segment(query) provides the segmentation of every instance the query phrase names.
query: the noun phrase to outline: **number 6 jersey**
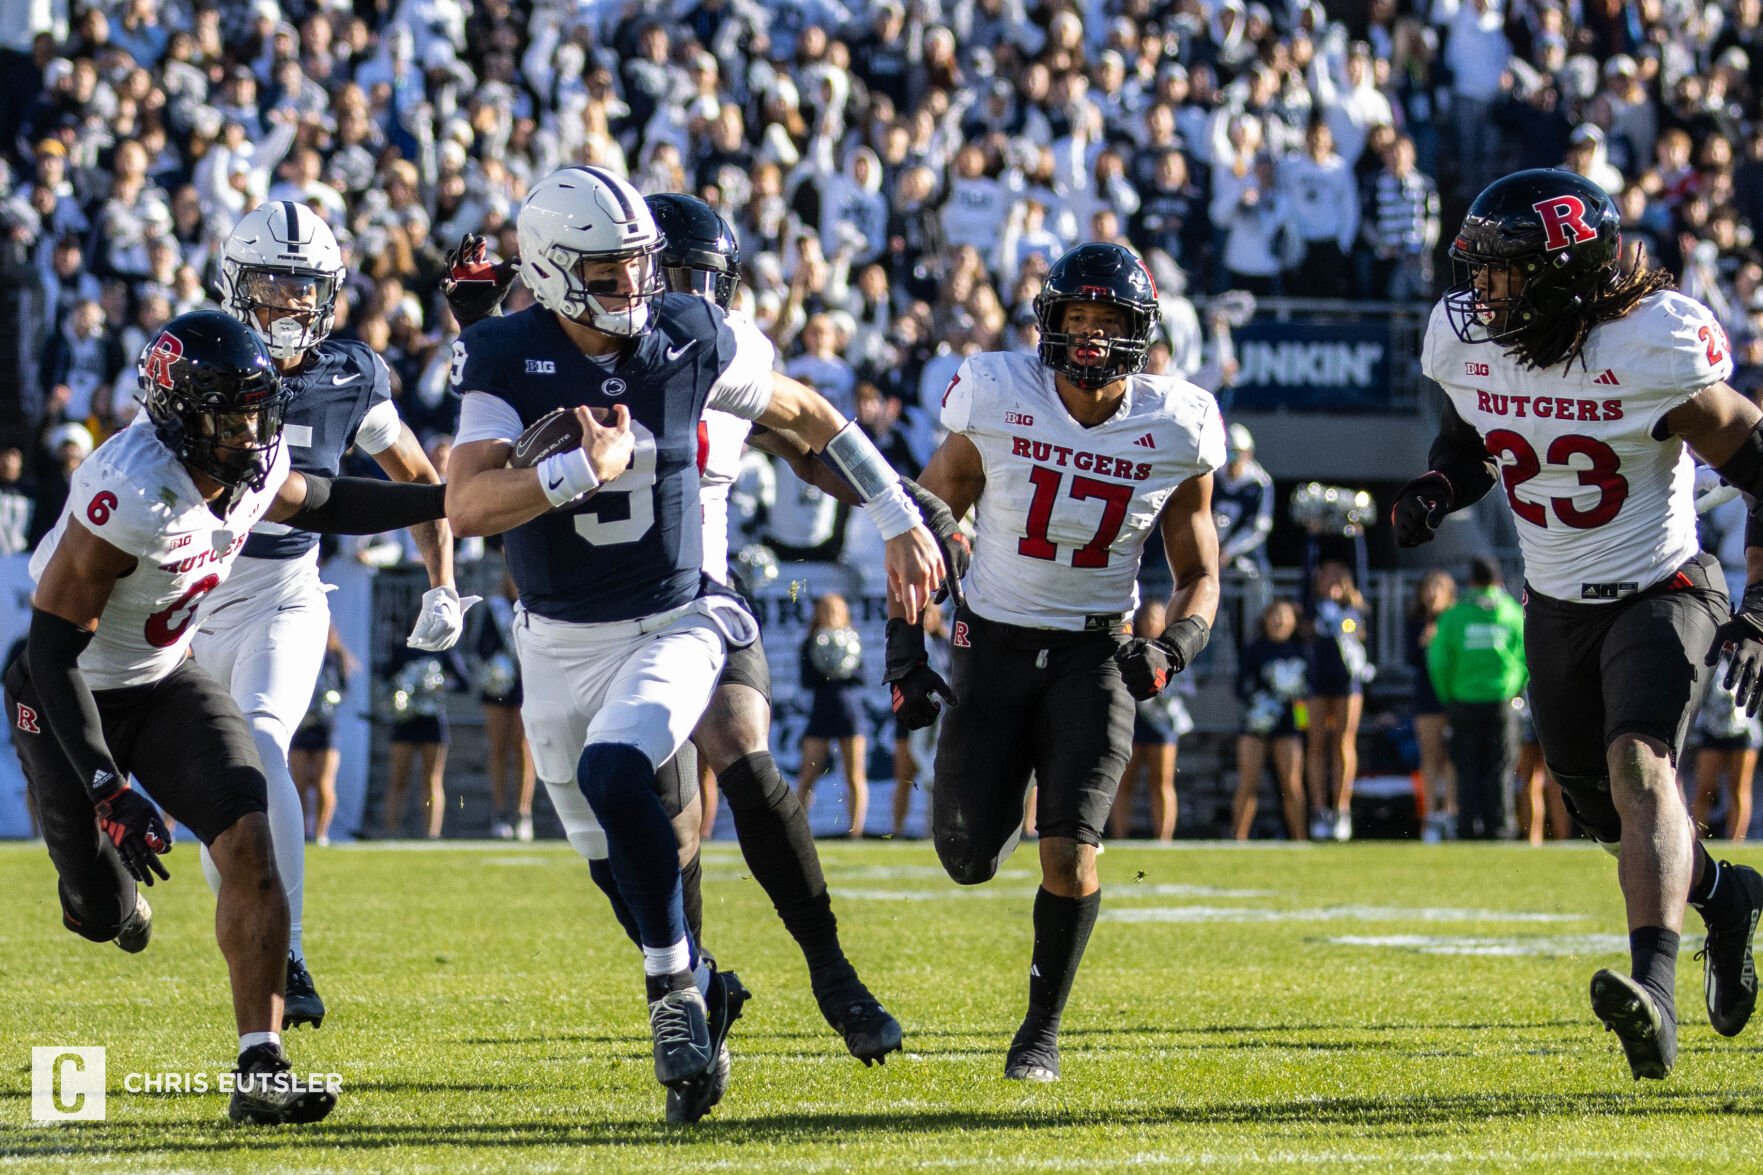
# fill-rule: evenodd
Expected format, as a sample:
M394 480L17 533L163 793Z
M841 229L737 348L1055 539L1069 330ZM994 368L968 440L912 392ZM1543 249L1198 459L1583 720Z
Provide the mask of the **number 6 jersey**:
M1544 370L1527 368L1494 345L1462 343L1440 304L1435 307L1423 344L1422 370L1444 388L1459 416L1478 431L1494 458L1517 525L1529 588L1564 601L1607 602L1619 600L1662 580L1698 551L1693 496L1693 461L1680 438L1655 436L1666 414L1733 371L1725 334L1706 306L1673 291L1649 294L1628 315L1593 327L1578 361Z
M199 493L188 471L160 440L144 414L99 447L74 472L64 512L33 555L28 570L38 581L70 525L80 525L138 561L133 571L118 579L101 615L95 637L78 661L90 688L100 690L148 684L165 677L184 660L197 627L197 613L205 597L227 578L251 529L269 509L288 471L288 445L278 446L262 491L245 491L224 520L216 517Z
M984 465L985 485L977 504L973 561L964 585L970 608L982 618L1028 627L1080 630L1094 625L1093 617L1119 616L1135 608L1142 549L1165 503L1183 481L1218 469L1224 462L1224 430L1214 398L1199 387L1171 376L1129 376L1125 397L1109 419L1088 428L1073 419L1056 389L1053 372L1031 355L993 352L968 357L944 394L940 413L945 427L975 444Z

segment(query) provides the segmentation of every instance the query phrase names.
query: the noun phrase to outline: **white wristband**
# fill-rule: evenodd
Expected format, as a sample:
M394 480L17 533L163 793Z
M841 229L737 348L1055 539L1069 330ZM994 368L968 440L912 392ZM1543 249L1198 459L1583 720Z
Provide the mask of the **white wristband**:
M592 468L585 451L579 447L545 458L536 467L542 489L553 507L561 507L598 488L601 483Z
M897 482L892 488L864 503L865 510L885 541L905 533L922 524L922 517L916 505Z

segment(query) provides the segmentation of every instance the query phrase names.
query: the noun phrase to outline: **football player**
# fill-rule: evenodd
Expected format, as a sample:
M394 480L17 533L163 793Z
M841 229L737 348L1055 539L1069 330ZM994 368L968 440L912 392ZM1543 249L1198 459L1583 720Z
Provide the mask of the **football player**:
M225 688L188 656L199 609L227 578L253 526L265 519L319 532L368 533L439 517L445 503L441 486L407 486L292 472L281 440L286 391L269 355L253 332L219 311L197 311L171 320L149 342L138 369L145 412L80 465L60 519L32 557L33 613L26 648L4 673L7 711L58 878L64 925L83 937L139 952L151 938L151 908L135 886L170 876L160 859L173 840L153 803L129 786L131 774L204 845L220 876L215 929L232 981L241 1080L228 1107L234 1120L261 1123L317 1122L335 1106L335 1092L293 1078L280 1038L290 916L268 826L265 776L246 721Z
M1225 433L1213 396L1178 377L1141 375L1158 318L1155 286L1142 261L1120 245L1095 243L1076 246L1055 261L1034 304L1041 334L1037 356L989 352L964 360L942 397L941 415L949 434L919 480L958 517L977 505L972 563L951 630L952 683L929 668L922 632L905 616L889 620L886 674L901 724L921 728L950 700L935 758L931 816L935 848L949 876L966 886L991 880L1020 835L1030 779L1037 781L1042 883L1035 900L1028 1011L1006 1055L1005 1076L1015 1080L1056 1081L1060 1074L1058 1031L1064 1005L1100 907L1097 849L1130 749L1135 701L1153 697L1205 647L1218 603L1218 543L1211 507L1213 473L1225 460ZM1160 529L1175 582L1164 630L1153 638L1130 638L1142 550L1154 526Z
M1686 899L1706 922L1705 1000L1715 1030L1731 1036L1743 1029L1757 1001L1751 939L1763 901L1763 878L1750 868L1715 861L1697 841L1676 782L1676 759L1722 649L1734 651L1728 678L1754 711L1763 656L1763 548L1755 528L1746 541L1750 585L1733 616L1716 561L1697 550L1691 448L1741 491L1763 491L1763 413L1726 383L1733 366L1725 333L1706 307L1673 291L1666 271L1622 264L1618 210L1603 189L1566 170L1539 169L1515 173L1489 185L1473 202L1451 247L1457 280L1434 309L1423 343L1422 368L1448 395L1428 471L1402 488L1391 508L1396 540L1404 548L1428 542L1446 513L1466 508L1501 482L1516 523L1525 562L1526 645L1534 722L1548 765L1581 827L1616 854L1629 931L1630 974L1600 969L1589 985L1593 1012L1621 1041L1635 1078L1665 1078L1676 1056L1675 968Z
M667 293L659 257L664 241L642 196L626 182L596 167L563 167L533 186L517 217L522 277L538 304L515 315L481 320L455 342L454 383L464 400L448 488L448 516L458 534L507 533L506 548L521 604L515 637L527 689L522 712L538 771L583 855L607 857L614 884L642 942L657 1079L675 1093L721 1066L723 1025L713 1034L686 921L675 837L654 774L687 741L711 694L728 647L752 643L758 626L737 596L703 578L697 428L708 405L800 433L854 484L886 541L889 581L914 613L941 580L942 562L912 503L869 440L811 389L772 373L772 346L755 328L696 296ZM506 467L524 433L559 405L571 409L581 440L526 468Z
M288 396L283 438L292 469L334 477L351 444L370 454L393 481L438 484L441 478L395 409L385 362L363 343L329 338L346 272L332 229L305 204L277 200L243 216L225 243L221 264L222 306L258 334L280 370ZM270 824L290 909L290 951L283 1028L321 1024L327 1011L306 966L303 953L304 825L298 794L288 763L289 742L305 711L322 664L329 623L326 587L319 579L317 537L267 521L253 529L227 582L209 596L193 651L205 668L226 686L244 713L268 777ZM459 638L463 605L453 585L452 544L444 519L411 528L432 583L408 644L431 652L448 648ZM219 875L204 856L204 872L218 893Z

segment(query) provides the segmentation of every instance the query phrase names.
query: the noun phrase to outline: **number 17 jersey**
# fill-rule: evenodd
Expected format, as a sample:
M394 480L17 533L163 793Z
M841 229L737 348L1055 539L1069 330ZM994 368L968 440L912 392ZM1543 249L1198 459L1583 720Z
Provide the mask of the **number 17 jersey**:
M1515 519L1529 588L1556 600L1613 603L1664 579L1698 551L1693 495L1693 460L1680 438L1656 435L1666 414L1733 371L1725 334L1706 306L1673 291L1662 291L1645 297L1627 316L1596 325L1587 337L1581 362L1539 370L1526 367L1493 344L1465 344L1458 338L1441 305L1435 307L1423 344L1422 370L1444 388L1459 416L1476 429L1499 466L1500 479Z
M1143 547L1167 500L1187 479L1212 472L1224 463L1224 430L1214 398L1202 388L1171 376L1129 376L1125 397L1110 418L1088 428L1071 417L1055 385L1053 372L1031 355L990 352L966 359L943 396L940 419L950 432L963 434L979 451L986 481L977 504L973 561L964 585L970 608L982 618L1025 627L1081 630L1134 609Z

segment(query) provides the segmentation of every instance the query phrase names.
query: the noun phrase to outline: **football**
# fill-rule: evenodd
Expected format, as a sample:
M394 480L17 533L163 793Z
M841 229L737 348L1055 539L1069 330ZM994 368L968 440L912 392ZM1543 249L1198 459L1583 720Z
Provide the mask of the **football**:
M573 409L560 407L551 411L526 428L516 441L508 463L513 468L525 468L535 466L546 458L580 445L582 441L582 429ZM614 414L605 408L590 408L595 418L601 424L611 424Z

